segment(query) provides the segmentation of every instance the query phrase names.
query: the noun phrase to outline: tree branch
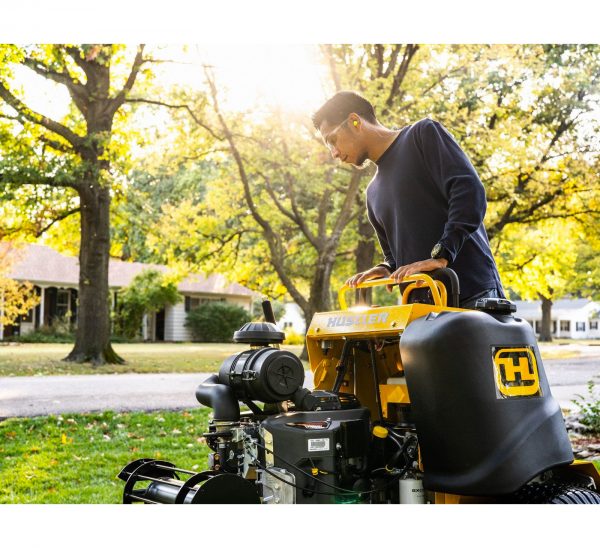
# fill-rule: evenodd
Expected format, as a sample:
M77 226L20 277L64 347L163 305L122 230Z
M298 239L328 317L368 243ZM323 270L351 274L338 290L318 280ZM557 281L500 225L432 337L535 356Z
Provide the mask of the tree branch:
M383 78L387 78L395 69L398 57L401 50L401 44L396 44L392 52L390 60L386 69L383 74Z
M321 45L321 49L328 63L329 71L333 81L335 90L337 92L341 90L341 83L340 79L339 74L336 67L333 52L333 48L331 44Z
M0 81L0 97L24 118L53 132L66 139L77 151L83 146L83 138L76 134L65 126L30 109L10 91L3 81Z
M81 82L66 72L60 72L52 70L42 62L27 56L22 62L26 66L38 74L44 77L64 85L70 89L72 87L76 87L82 90L84 86Z
M59 178L45 176L41 176L36 172L35 177L30 173L8 173L0 171L0 185L6 184L27 185L45 185L62 188L71 188L75 190L79 190L80 186L79 182L66 179L63 180Z
M382 115L387 114L393 104L405 78L412 59L420 47L414 44L407 44L405 48L402 60L394 77L390 91L383 110Z
M49 230L54 224L63 220L76 213L80 212L80 207L78 207L64 212L52 220L49 224L44 227L39 229L35 232L35 236L39 238L43 234Z
M143 56L144 44L138 45L136 55L126 82L123 87L111 102L110 112L112 117L121 105L122 105L133 86L142 64L144 63Z
M141 98L126 98L124 102L133 103L142 103L155 105L175 109L185 109L196 124L204 129L216 139L220 141L224 141L224 137L220 136L213 131L213 129L208 126L199 119L194 113L188 104L172 104L161 101Z
M73 148L68 146L65 144L55 140L43 135L41 135L37 138L41 141L57 151L62 152L66 154L76 154L76 152Z
M271 262L281 281L298 305L302 308L308 308L308 302L297 288L288 275L283 265L280 240L268 221L261 215L251 195L249 181L245 166L230 130L220 110L216 86L214 79L211 74L209 68L205 66L204 70L207 82L209 85L214 110L216 114L235 161L242 184L246 202L254 219L263 231L267 244L271 252Z

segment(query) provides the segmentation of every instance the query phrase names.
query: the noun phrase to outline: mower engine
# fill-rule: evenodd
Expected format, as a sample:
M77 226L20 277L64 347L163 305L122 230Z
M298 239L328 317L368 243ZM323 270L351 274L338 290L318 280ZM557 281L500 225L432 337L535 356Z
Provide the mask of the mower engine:
M374 437L371 432L370 413L353 395L321 390L311 391L303 387L305 375L303 365L296 355L278 348L285 335L272 322L250 322L234 333L234 341L250 344L250 348L227 358L217 374L211 376L196 389L196 396L199 402L213 409L213 417L204 436L211 451L208 461L208 470L198 473L177 468L167 461L140 459L128 464L118 476L126 482L123 502L168 503L322 503L368 501L381 503L390 498L398 500L397 485L393 494L385 494L390 479L407 472L416 462L416 437L404 429L381 429ZM269 303L265 302L265 316L273 321ZM250 409L241 413L240 404ZM372 474L374 467L381 470Z

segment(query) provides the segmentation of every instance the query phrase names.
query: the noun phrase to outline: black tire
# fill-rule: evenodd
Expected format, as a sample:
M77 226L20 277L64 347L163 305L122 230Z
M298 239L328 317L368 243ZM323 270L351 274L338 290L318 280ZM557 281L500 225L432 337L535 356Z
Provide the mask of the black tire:
M553 482L548 482L544 483L533 483L525 486L509 497L508 503L525 504L600 504L600 494L592 490L573 485L564 484Z

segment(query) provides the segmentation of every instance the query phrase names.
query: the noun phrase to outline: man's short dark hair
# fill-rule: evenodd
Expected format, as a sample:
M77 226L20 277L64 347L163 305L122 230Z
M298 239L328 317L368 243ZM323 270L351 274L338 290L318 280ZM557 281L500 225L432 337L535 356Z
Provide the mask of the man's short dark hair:
M372 123L377 122L373 105L366 99L359 94L353 91L340 91L333 96L328 100L313 114L312 119L315 128L319 130L323 122L326 121L330 124L337 125L344 121L351 113L356 113L362 118Z

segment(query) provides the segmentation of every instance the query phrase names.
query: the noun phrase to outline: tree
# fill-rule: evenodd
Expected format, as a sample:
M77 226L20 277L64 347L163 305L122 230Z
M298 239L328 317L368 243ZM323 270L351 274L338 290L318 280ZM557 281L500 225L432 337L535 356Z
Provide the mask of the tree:
M223 170L229 176L221 175L208 193L205 205L182 203L176 208L164 207L165 218L150 240L156 249L170 259L185 259L189 265L221 266L221 270L230 270L236 280L277 298L284 291L290 294L308 319L316 312L330 308L330 281L334 269L356 244L350 238L341 246L347 226L356 219L357 210L364 211L364 204L359 197L365 173L355 168L338 168L315 136L307 115L304 120L290 120L278 112L270 112L262 124L249 122L241 116L226 112L221 108L221 96L212 71L206 67L207 95L177 93L174 101L134 100L187 111L205 140L207 135L227 149L229 156ZM373 260L373 245L366 242L362 264ZM361 225L372 240L372 231L367 221L361 218ZM404 75L394 73L397 90ZM232 184L232 175L239 182ZM402 62L403 72L408 63ZM231 192L234 185L240 190Z
M577 231L577 223L571 219L552 219L541 222L536 226L519 225L506 227L503 232L498 248L497 256L500 272L505 284L526 300L541 300L542 318L539 341L552 341L551 310L553 302L569 294L575 294L586 287L586 280L576 277L578 257L585 249Z
M2 52L3 69L0 75L0 97L7 106L2 117L11 119L14 137L11 150L3 150L0 166L0 184L14 188L23 185L47 185L53 188L68 189L67 196L77 195L81 229L79 291L79 307L75 346L65 360L79 362L90 361L96 364L123 362L110 345L108 273L110 243L111 163L120 152L116 146L113 125L118 119L120 110L135 82L143 62L143 45L138 46L129 70L119 78L112 78L111 73L123 67L126 48L122 46L97 45L54 45L23 47L3 47ZM12 84L9 63L22 65L42 77L67 88L71 101L71 110L63 124L31 109Z
M172 108L183 160L190 152L214 162L217 168L205 181L206 195L200 202L187 195L181 202L165 205L162 218L150 232L148 242L153 251L171 261L184 259L191 267L223 271L237 281L276 297L287 291L309 319L315 311L327 309L331 302L330 282L340 283L351 270L353 256L357 271L373 265L374 237L366 218L362 190L371 173L335 164L315 135L308 116L293 118L270 108L259 121L244 113L228 112L223 109L223 93L210 70L206 70L207 90L172 90L170 97L160 101L139 97L131 100ZM345 88L358 89L374 102L378 116L385 125L400 127L429 115L441 121L454 134L475 165L486 187L489 204L486 225L494 246L498 247L503 231L510 227L531 226L548 219L579 218L599 212L592 197L599 192L591 157L598 146L582 132L585 115L597 107L599 48L594 46L381 45L323 46L324 61L330 67L330 90Z
M20 316L25 315L40 302L31 283L25 282L21 283L8 277L11 268L18 256L18 250L12 245L5 243L0 243L0 330L9 325L14 325Z

